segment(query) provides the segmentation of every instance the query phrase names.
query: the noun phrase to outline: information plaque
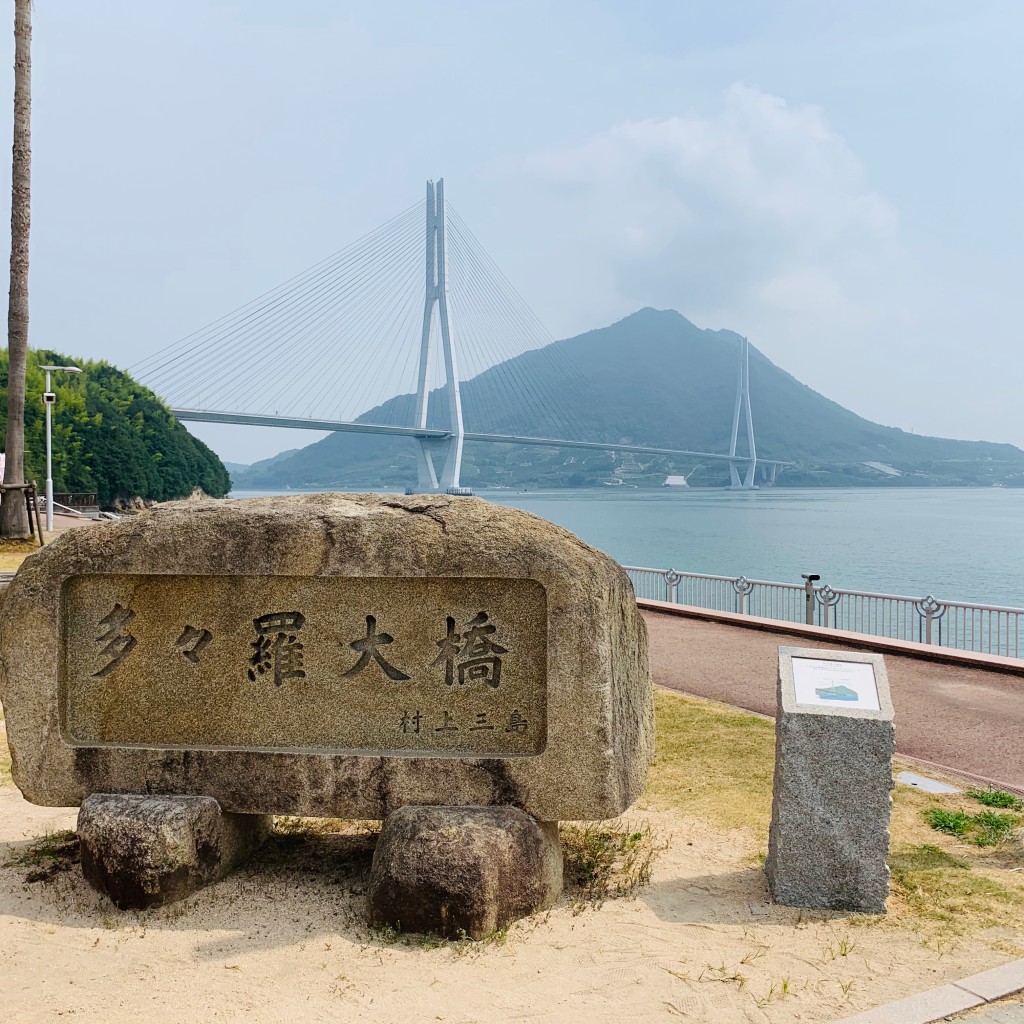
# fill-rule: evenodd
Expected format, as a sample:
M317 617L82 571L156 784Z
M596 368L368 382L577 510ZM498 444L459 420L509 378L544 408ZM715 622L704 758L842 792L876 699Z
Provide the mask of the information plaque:
M795 693L795 704L803 706L820 706L878 711L880 707L878 689L873 664L866 662L792 657L792 669Z

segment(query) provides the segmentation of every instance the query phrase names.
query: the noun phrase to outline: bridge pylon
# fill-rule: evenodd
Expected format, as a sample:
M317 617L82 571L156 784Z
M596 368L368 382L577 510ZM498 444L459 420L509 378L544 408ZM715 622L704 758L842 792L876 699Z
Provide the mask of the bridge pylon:
M756 488L756 474L757 464L755 440L751 411L749 387L749 340L743 337L740 345L737 389L729 454L731 458L729 464L731 484L729 489L740 490L748 490ZM747 457L737 457L737 450L741 413L745 422L749 453ZM741 480L738 464L746 467L745 474ZM774 465L771 476L774 482Z
M465 433L462 411L457 353L450 322L447 281L447 253L444 187L443 178L436 182L428 181L426 187L426 282L417 393L416 426L421 429L427 429L429 407L429 372L434 340L434 313L436 308L445 371L449 437L418 437L418 484L420 492L438 492L461 493L460 478Z

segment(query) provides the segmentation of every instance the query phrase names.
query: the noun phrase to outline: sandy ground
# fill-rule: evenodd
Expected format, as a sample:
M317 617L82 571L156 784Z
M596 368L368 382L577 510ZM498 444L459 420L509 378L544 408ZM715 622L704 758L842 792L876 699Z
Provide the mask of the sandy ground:
M504 943L428 946L391 941L362 925L362 893L371 845L360 838L321 836L263 856L225 881L177 905L146 913L121 913L87 887L78 868L30 885L23 866L0 867L0 1020L14 1024L62 1020L132 1022L234 1021L531 1022L596 1024L677 1019L733 1024L748 1022L827 1021L1006 961L1005 939L1024 942L1024 936L981 937L949 945L900 928L895 922L837 915L825 916L769 906L760 864L746 834L721 832L675 813L647 810L631 817L649 822L663 846L649 888L577 913L566 901L547 914L512 927ZM10 784L0 788L0 864L45 832L74 827L74 812L30 806Z
M968 667L942 664L886 653L885 658L895 712L897 750L904 754L1024 792L1024 661L1019 674L1000 673ZM846 649L842 642L768 632L649 611L642 612L649 629L652 676L656 684L770 715L775 715L778 647L785 646Z

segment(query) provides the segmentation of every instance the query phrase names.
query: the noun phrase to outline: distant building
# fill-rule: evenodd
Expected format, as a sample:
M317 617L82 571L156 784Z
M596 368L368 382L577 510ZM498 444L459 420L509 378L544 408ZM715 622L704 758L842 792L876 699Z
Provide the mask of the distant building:
M688 486L687 477L680 475L670 475L665 478L663 486L668 487L680 487L687 488Z

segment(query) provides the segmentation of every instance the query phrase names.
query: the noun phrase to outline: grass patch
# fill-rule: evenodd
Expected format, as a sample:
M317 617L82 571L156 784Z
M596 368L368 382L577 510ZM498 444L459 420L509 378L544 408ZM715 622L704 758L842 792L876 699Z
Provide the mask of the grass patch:
M991 811L985 811L974 816L974 820L979 830L977 835L971 838L977 846L985 846L996 845L1006 841L1021 821L1017 816L1009 814L1001 814Z
M969 814L962 810L953 810L941 807L930 807L924 813L925 819L933 829L954 836L980 847L995 846L1006 841L1022 820L1017 816L988 810L975 814Z
M1024 906L1024 894L1019 887L1011 887L989 876L987 872L976 871L967 861L955 857L933 845L926 844L918 846L903 846L895 848L889 860L894 891L916 917L950 926L957 932L966 931L972 927L989 927L1005 924L1019 924Z
M968 789L965 795L989 807L1017 811L1024 810L1024 800L1005 791L997 790Z
M657 736L656 750L645 798L652 805L675 810L725 828L749 828L756 832L763 846L771 816L771 794L774 765L774 723L742 711L697 698L658 689L656 695Z
M0 571L11 572L18 570L27 556L40 549L38 543L35 539L29 541L17 541L0 539Z
M891 859L890 866L894 876L898 871L906 878L912 873L933 871L941 869L970 870L970 865L965 861L932 844L922 844L915 846L904 846L893 852Z
M8 856L4 866L23 868L28 868L24 881L31 883L50 880L58 874L69 870L80 861L80 847L78 835L73 831L64 830L47 834L33 841L25 847L15 851Z
M962 794L936 797L907 786L899 786L894 794L890 864L894 899L890 903L892 923L922 927L937 940L977 933L989 928L1024 930L1024 857L1019 847L1010 842L990 842L988 837L998 834L1003 825L978 816L961 806Z
M959 837L966 837L972 830L974 822L972 816L962 811L935 807L928 809L925 813L925 819L935 830Z
M640 887L649 884L653 863L659 850L649 825L635 826L627 822L607 821L606 822L561 824L559 832L564 861L564 873L566 888L574 912L601 905L605 900L631 895Z
M39 548L38 541L34 534L31 538L23 539L16 539L0 538L0 556L26 555L31 553ZM33 530L36 524L32 522Z

